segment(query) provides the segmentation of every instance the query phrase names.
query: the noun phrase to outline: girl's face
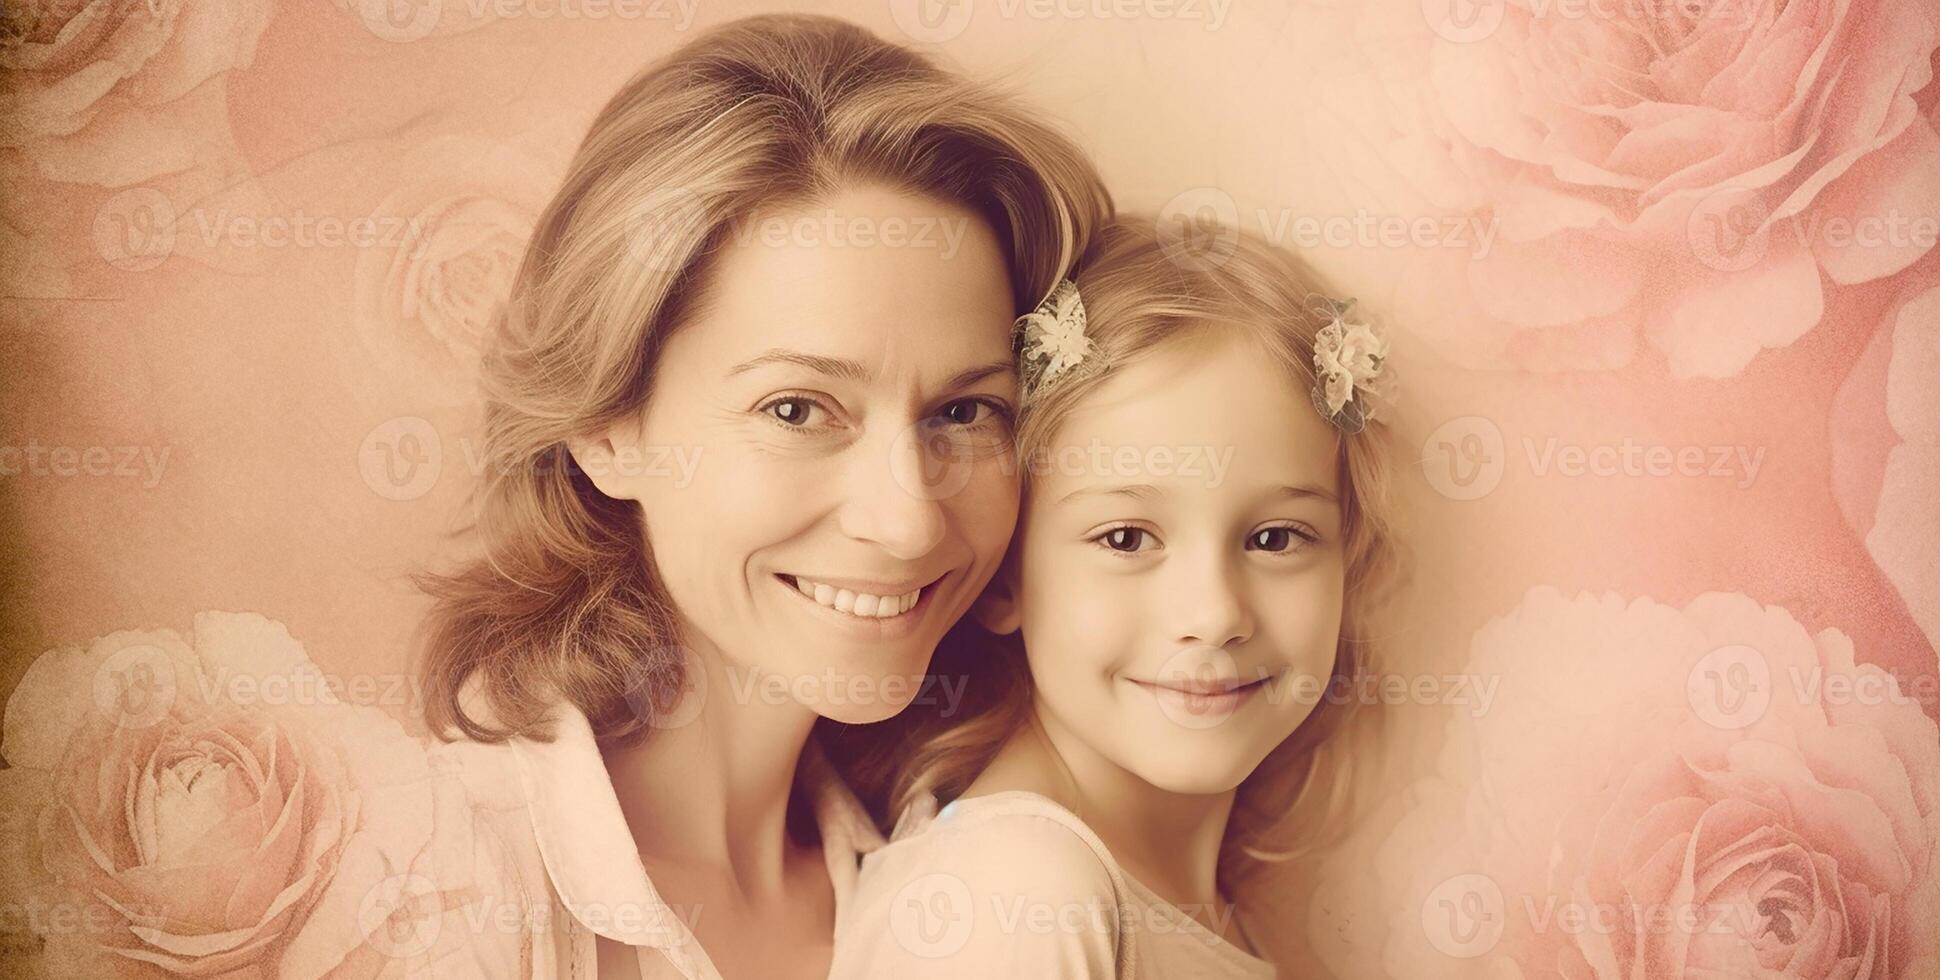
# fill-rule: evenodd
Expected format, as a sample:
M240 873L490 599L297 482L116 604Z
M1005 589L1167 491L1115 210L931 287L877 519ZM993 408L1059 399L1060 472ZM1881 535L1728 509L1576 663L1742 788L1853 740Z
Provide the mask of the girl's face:
M721 656L730 690L705 691L705 697L803 705L840 722L870 722L896 714L911 699L939 640L969 607L997 566L1015 526L1019 489L1009 438L1017 382L1009 346L1012 292L998 239L982 220L963 208L877 186L861 186L801 208L759 213L734 228L713 261L705 295L693 316L666 340L643 417L574 452L604 493L641 502L652 557L695 651Z
M1334 662L1342 615L1344 569L1336 468L1337 435L1274 359L1248 342L1195 336L1124 367L1092 393L1062 426L1047 453L1031 461L1033 485L1020 536L1013 608L986 619L1001 631L1021 625L1041 717L1073 764L1106 764L1173 793L1216 793L1233 789L1309 715Z

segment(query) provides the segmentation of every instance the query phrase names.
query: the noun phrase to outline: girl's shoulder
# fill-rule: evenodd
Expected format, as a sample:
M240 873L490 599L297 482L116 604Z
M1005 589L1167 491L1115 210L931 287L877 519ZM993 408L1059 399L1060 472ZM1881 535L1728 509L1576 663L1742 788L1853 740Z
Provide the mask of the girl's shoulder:
M1126 914L1128 883L1101 840L1073 812L1036 792L1006 791L956 800L938 810L933 799L921 800L902 816L889 842L866 855L853 902L838 914L834 977L909 976L928 978L1010 975L1108 978L1130 976L1135 954Z

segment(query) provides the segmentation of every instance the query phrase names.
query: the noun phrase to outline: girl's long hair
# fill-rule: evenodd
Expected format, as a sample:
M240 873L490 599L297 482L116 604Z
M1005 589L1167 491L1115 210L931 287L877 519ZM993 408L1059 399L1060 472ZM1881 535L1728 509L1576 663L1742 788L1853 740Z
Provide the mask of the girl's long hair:
M1025 401L1017 422L1019 459L1042 459L1059 427L1093 390L1125 366L1187 336L1210 331L1241 331L1276 361L1303 395L1313 384L1316 335L1329 321L1319 279L1296 257L1238 229L1198 230L1216 241L1210 250L1163 235L1155 218L1124 216L1101 232L1074 277L1088 313L1086 332L1095 349L1086 357L1101 369L1077 371ZM1265 862L1289 859L1318 842L1308 831L1331 822L1349 805L1349 760L1326 752L1330 737L1348 722L1357 701L1343 696L1375 663L1378 613L1403 580L1394 516L1392 433L1379 412L1359 433L1340 435L1337 461L1345 564L1342 627L1327 693L1300 726L1241 784L1220 859L1220 881L1229 887ZM931 688L961 680L964 696L953 712L933 693L889 723L911 747L891 785L885 812L898 815L922 793L945 801L959 795L993 759L1006 740L1032 723L1030 674L1018 634L995 637L965 620L940 648L931 669ZM1294 826L1304 814L1313 814L1313 825ZM1023 470L1028 496L1031 470Z

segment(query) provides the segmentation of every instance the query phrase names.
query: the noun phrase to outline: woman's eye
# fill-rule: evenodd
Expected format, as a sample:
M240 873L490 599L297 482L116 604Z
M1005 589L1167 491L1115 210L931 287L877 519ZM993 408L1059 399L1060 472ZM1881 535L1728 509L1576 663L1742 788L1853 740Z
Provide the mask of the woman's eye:
M983 399L962 399L950 403L937 413L937 418L948 424L960 426L969 426L991 422L1004 415L1004 410L995 404Z
M1094 539L1109 550L1124 553L1133 553L1143 550L1146 543L1154 541L1153 535L1143 529L1135 527L1117 527L1106 531Z
M1276 526L1261 529L1253 533L1247 540L1247 549L1271 552L1282 552L1298 548L1301 544L1311 542L1313 538L1290 526Z
M798 396L791 396L776 399L761 406L763 411L782 424L793 427L807 427L814 409L818 407L812 399Z

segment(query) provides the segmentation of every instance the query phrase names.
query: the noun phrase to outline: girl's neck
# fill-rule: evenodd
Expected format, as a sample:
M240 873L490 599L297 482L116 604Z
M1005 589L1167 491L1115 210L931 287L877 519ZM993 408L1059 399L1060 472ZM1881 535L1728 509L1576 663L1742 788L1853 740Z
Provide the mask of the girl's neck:
M783 897L790 846L786 820L797 767L817 715L791 700L771 704L748 667L729 667L711 647L687 659L688 667L699 666L705 676L685 679L680 702L662 716L668 720L638 743L602 753L624 816L642 855L651 864L707 869L734 883L741 895L757 903L764 897Z
M966 796L1021 788L1047 796L1076 813L1100 837L1123 869L1159 896L1198 918L1220 919L1225 907L1217 882L1218 860L1236 793L1182 794L1157 787L1091 749L1041 710L1034 709L1030 721L1008 739L993 762L971 785Z

